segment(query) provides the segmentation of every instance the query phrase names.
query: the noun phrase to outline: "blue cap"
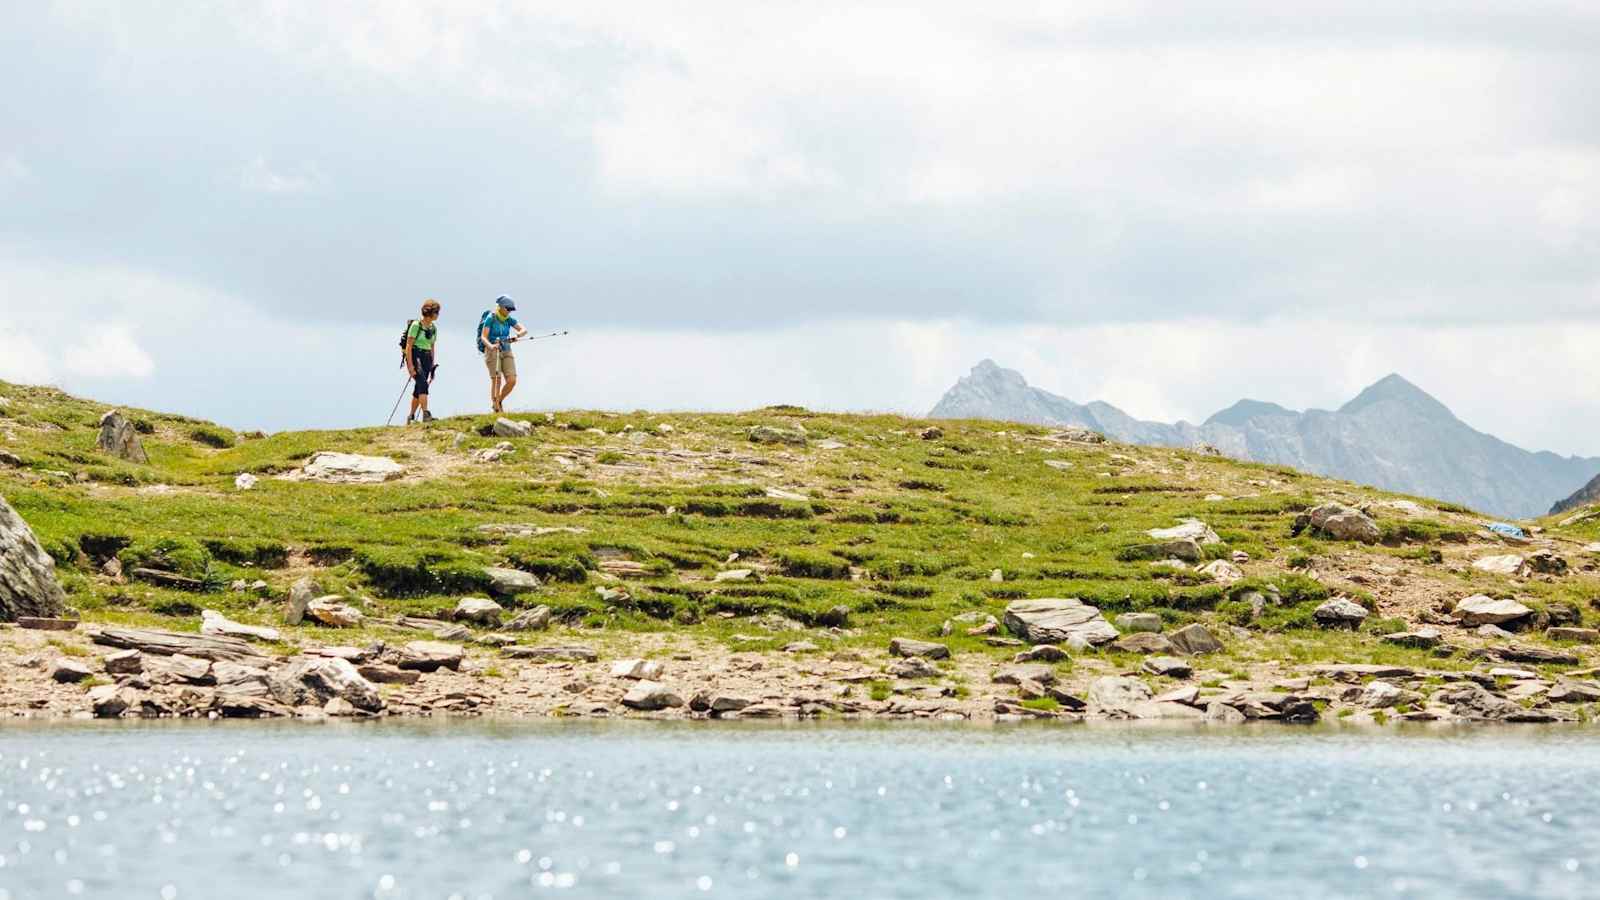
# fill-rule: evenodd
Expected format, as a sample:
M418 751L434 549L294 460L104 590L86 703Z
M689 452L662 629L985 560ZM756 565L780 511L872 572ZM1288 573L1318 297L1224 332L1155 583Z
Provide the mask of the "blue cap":
M510 297L506 295L500 295L496 301L498 306L510 311L514 311L516 307L515 301Z

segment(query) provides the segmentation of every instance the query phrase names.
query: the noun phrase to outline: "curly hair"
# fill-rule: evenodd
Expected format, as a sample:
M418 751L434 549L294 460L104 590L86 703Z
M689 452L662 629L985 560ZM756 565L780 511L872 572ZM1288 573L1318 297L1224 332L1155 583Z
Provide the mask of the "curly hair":
M432 299L428 299L423 304L421 308L421 316L425 318L438 315L440 311L441 307L440 303Z

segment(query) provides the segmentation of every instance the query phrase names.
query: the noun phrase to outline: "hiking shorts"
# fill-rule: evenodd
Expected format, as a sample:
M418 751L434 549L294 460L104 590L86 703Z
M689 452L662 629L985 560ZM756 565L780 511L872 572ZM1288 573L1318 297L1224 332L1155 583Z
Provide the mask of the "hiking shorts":
M434 369L433 354L431 350L423 350L412 347L412 358L416 371L413 394L414 397L428 396Z
M509 349L502 349L492 346L486 349L484 356L486 366L491 377L516 377L517 373L514 356Z

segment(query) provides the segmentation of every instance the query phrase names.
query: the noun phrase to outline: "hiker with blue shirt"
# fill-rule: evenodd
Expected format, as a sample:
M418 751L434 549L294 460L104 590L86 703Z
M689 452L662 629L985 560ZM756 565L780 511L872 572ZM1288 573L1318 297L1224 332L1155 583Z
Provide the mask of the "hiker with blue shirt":
M480 320L479 349L483 354L490 378L492 408L494 412L504 412L503 404L516 385L517 377L515 361L510 344L526 335L526 331L511 314L516 308L514 300L508 296L497 297L495 309L485 312Z

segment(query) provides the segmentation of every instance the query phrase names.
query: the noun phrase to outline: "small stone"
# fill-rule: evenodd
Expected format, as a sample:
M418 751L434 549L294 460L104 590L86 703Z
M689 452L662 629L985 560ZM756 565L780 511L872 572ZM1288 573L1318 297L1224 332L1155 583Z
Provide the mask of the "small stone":
M943 430L937 426L930 426L920 430L918 434L921 439L927 441L932 441L941 439L944 435Z
M1069 654L1055 645L1042 644L1018 653L1013 659L1014 663L1036 662L1053 663L1065 662L1069 660Z
M1125 613L1117 616L1114 621L1117 628L1124 633L1135 633L1139 632L1158 633L1162 630L1163 622L1159 615L1152 613Z
M253 489L258 482L257 476L250 473L241 473L235 477L234 483L237 490L246 491Z
M992 674L991 681L998 684L1010 684L1015 685L1027 681L1033 682L1041 685L1049 685L1056 681L1057 677L1053 669L1047 665L1012 665L999 668Z
M1168 637L1177 650L1186 655L1197 655L1218 652L1223 649L1223 645L1205 626L1198 623L1193 623L1170 633Z
M755 573L750 569L733 569L719 572L713 577L713 581L718 582L730 582L743 581L748 579Z
M533 426L530 422L501 417L496 419L492 429L494 436L506 438L523 438L531 435Z
M99 718L116 718L122 715L129 707L138 703L141 696L135 689L114 685L100 685L89 690L87 697L95 716Z
M138 650L125 650L112 653L104 657L103 663L106 673L115 675L128 674L138 674L143 671L142 656Z
M890 641L889 650L891 655L903 657L919 656L929 659L941 659L950 657L950 650L946 645L930 642L907 638L895 638Z
M1518 620L1532 614L1533 610L1516 601L1508 598L1495 599L1485 595L1476 595L1462 599L1455 605L1454 612L1464 626L1471 627L1487 624L1499 625Z
M1246 720L1246 716L1236 708L1213 700L1205 707L1204 716L1204 721L1223 724L1243 724Z
M483 570L490 581L490 589L492 593L502 596L514 596L538 590L540 584L539 579L533 574L516 569L501 567L490 567Z
M1586 644L1600 643L1600 631L1588 628L1565 626L1547 628L1546 635L1548 639L1560 641L1568 641Z
M656 680L662 673L663 669L660 663L653 660L637 659L615 661L610 671L611 677L638 680Z
M305 608L305 616L325 626L338 628L359 626L364 617L360 611L349 605L339 602L343 598L338 595L328 595L311 601Z
M1167 656L1152 656L1145 660L1142 667L1145 671L1155 675L1182 679L1187 678L1192 674L1192 667L1186 662L1178 658Z
M1158 541L1190 540L1205 545L1221 543L1221 538L1203 521L1191 518L1182 520L1181 524L1171 528L1151 530L1145 533L1150 537Z
M1245 577L1243 571L1229 561L1223 560L1214 560L1201 568L1200 573L1209 576L1214 581L1223 585L1231 585L1240 581Z
M458 670L464 657L464 649L456 644L434 641L414 641L406 644L397 665L402 669L430 672L443 668Z
M806 640L801 640L790 643L784 646L783 651L789 653L799 653L816 652L821 648L813 642Z
M1369 614L1364 606L1346 597L1336 597L1325 602L1317 607L1313 615L1318 624L1327 628L1357 628Z
M511 658L545 661L573 661L592 662L598 660L598 652L591 647L580 645L560 645L530 646L518 645L501 649L502 654Z
M903 679L915 679L938 678L943 674L939 668L923 657L912 657L891 662L887 670L892 677Z
M1145 654L1167 654L1179 652L1172 641L1166 636L1158 633L1144 632L1136 632L1124 636L1110 645L1111 649L1122 652Z
M1423 649L1430 649L1439 645L1442 640L1442 634L1438 629L1430 627L1420 627L1409 631L1387 634L1382 636L1381 640L1386 643L1402 646Z
M621 701L623 705L633 709L651 711L674 707L680 707L684 705L683 699L664 685L653 681L646 680L637 682L624 696Z
M61 683L73 683L93 677L94 673L87 664L74 659L66 659L57 662L52 671L52 679Z
M460 599L452 613L452 618L459 622L468 622L489 626L498 625L502 616L505 612L505 608L495 601L486 598L472 597L465 597Z
M501 626L503 630L516 631L545 630L549 625L553 615L551 608L545 605L540 605L531 609L520 611L512 619Z
M336 696L329 699L323 706L323 710L329 717L345 717L357 715L358 710L351 702L343 697Z
M402 669L392 666L373 664L358 666L358 672L369 681L378 684L397 684L408 685L417 683L421 677L421 671Z

